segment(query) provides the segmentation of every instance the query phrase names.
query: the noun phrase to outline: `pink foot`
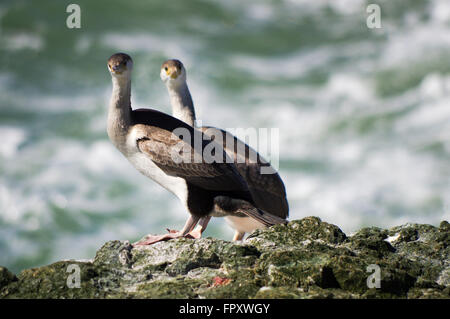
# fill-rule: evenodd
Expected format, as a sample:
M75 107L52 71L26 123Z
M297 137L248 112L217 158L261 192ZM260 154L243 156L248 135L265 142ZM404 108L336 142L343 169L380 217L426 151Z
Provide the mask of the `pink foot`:
M201 230L195 229L194 230L190 232L190 233L186 235L189 236L194 239L198 239L201 238L202 234Z
M196 231L194 230L189 233L185 235L184 238L195 239L197 239L201 237L201 232L199 237L195 237L194 234L196 234L200 231ZM169 233L170 234L175 234L180 233L180 231L174 230L167 228L166 229ZM183 236L180 235L179 237L183 237ZM178 238L177 236L176 238Z
M147 235L145 239L134 243L132 245L133 247L136 246L152 245L153 244L161 241L165 241L177 238L181 238L182 237L194 239L196 237L194 237L190 234L186 234L184 237L181 232L174 230L167 229L168 233L169 234L159 235Z

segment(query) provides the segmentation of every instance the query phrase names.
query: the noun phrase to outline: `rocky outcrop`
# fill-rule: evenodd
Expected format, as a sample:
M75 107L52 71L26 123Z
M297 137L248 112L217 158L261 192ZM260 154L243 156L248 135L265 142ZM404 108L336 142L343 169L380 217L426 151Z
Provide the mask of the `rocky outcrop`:
M61 261L47 266L25 270L16 276L0 266L0 297L5 298L450 298L450 224L444 220L439 227L416 224L409 224L389 229L365 228L351 236L344 234L337 226L323 222L314 216L293 221L286 225L278 225L267 229L255 231L244 243L234 243L217 239L203 238L198 240L180 239L163 242L151 246L132 248L127 241L110 241L102 246L92 261Z

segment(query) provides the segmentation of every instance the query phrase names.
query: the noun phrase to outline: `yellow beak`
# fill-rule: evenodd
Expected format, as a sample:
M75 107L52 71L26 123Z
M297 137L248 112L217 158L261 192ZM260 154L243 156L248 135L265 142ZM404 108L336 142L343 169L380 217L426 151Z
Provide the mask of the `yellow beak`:
M177 70L173 68L168 68L166 71L166 75L170 76L172 79L176 79L178 76Z

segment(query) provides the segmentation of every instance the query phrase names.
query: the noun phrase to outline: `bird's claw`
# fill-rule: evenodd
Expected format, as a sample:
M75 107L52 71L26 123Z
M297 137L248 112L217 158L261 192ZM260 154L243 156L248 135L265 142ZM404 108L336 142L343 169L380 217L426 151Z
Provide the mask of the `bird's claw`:
M133 247L151 245L158 242L165 241L178 238L185 237L183 238L196 239L201 237L196 237L195 232L193 236L193 234L189 233L183 236L179 231L167 229L168 233L163 235L147 235L143 240L136 242L132 244Z
M195 230L194 230L189 233L183 236L180 235L180 237L182 237L192 239L196 239L201 238L201 233ZM167 233L179 233L179 231L167 228L165 229L169 232Z

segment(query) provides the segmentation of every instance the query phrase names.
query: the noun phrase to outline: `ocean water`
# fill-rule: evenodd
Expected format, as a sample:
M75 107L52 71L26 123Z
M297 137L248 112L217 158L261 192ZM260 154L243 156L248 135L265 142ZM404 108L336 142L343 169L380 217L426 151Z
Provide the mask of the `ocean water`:
M169 1L163 0L141 1L24 1L0 1L0 264L14 271L71 258L88 259L108 239L136 240L148 233L162 233L166 227L181 228L187 215L180 202L171 194L138 173L112 145L106 136L106 112L112 85L105 60L117 51L129 53L134 59L132 100L134 107L151 107L170 113L168 94L159 78L159 67L167 57L183 60L188 72L188 81L201 124L227 128L279 128L280 173L286 185L291 219L315 215L351 233L364 226L388 227L409 222L436 224L450 218L450 5L449 0L413 0L391 1L336 0ZM66 28L66 6L75 2L81 6L81 29ZM230 239L233 232L222 219L214 219L204 235ZM370 2L381 6L382 29L368 29L366 8Z

